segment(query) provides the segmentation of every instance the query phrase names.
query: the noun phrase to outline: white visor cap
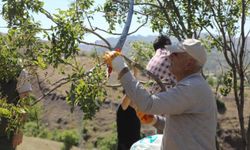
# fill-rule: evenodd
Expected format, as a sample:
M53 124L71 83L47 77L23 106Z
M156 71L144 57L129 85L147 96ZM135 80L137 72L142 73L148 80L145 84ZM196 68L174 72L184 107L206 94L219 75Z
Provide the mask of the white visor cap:
M196 60L198 61L201 66L202 66L206 63L207 57L207 55L204 47L201 43L200 40L194 39L185 39L184 41L176 44L166 46L166 50L167 48L170 52L170 54L175 53L177 53L186 52Z

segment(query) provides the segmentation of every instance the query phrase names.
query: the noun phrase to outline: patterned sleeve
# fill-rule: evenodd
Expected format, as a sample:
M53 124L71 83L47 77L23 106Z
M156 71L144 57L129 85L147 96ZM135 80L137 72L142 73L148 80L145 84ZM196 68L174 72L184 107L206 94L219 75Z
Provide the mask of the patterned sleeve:
M163 83L165 85L166 89L172 88L175 82L176 82L175 79L174 75L171 73L169 69L170 65L169 51L165 49L157 49L157 50L154 56L152 57L147 66L147 70L154 74L155 76L159 77L159 78ZM159 85L155 83L155 85L154 83L150 89L150 93L155 94L155 93L159 93L161 90L160 86Z

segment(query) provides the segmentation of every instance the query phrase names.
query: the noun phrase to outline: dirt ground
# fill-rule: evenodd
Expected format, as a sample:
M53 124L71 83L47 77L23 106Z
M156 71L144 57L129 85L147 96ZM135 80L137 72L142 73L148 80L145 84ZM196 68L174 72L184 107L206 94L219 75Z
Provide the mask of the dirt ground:
M224 115L218 115L219 131L218 142L219 140L220 148L222 150L240 150L240 144L239 135L240 137L239 129L237 113L234 100L228 97L223 100L225 102L227 110ZM89 148L96 144L98 138L103 138L107 135L114 131L116 105L111 103L107 102L100 110L96 115L96 116L92 121L88 122L88 125L85 124L88 129L88 135L85 135L85 140L83 141L84 149L93 149ZM22 145L19 146L17 150L60 150L62 143L41 139L29 137L25 137L23 141ZM69 123L63 124L57 123L58 118L63 118L58 115L62 113L53 113L53 115L48 117L44 122L48 122L49 123L48 127L53 128L68 128L72 127L80 129L79 121L77 124L77 120L72 120L72 116L65 117L61 120L67 121ZM246 108L250 108L249 98L246 101ZM246 114L250 115L250 110L246 109ZM245 121L247 125L248 120L246 116ZM53 108L55 109L50 111L54 111L58 108ZM57 107L61 107L58 104ZM77 148L72 149L77 150Z
M227 109L225 113L226 114L219 114L218 117L218 134L220 146L222 150L237 150L241 149L240 132L240 128L239 124L238 113L236 108L236 104L232 94L229 95L229 96L222 98L222 100L225 104ZM245 128L246 128L248 123L250 112L250 101L249 96L246 95L249 93L250 93L250 89L248 88L246 88L245 94L246 92L245 107L244 111L245 117L244 116L245 124Z
M59 142L52 141L44 139L37 138L31 137L24 137L22 144L17 147L17 150L61 150L61 149L63 146L63 144ZM79 148L75 147L73 147L72 150L80 150Z

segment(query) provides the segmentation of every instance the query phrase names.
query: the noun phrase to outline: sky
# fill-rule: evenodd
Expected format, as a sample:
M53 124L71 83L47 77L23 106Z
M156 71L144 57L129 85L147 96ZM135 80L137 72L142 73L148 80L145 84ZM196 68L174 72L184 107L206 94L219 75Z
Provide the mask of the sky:
M58 12L58 8L65 10L68 8L70 3L74 1L75 0L43 0L44 2L44 8L48 11L53 14ZM108 25L102 15L99 14L94 17L94 19L95 21L93 25L99 27L101 26L103 29L107 29ZM38 15L34 14L35 19L40 21L40 24L41 22L43 28L48 28L53 24L46 16L42 15ZM133 35L141 35L145 36L152 35L158 35L158 33L153 33L149 27L144 27L142 28ZM85 41L93 43L97 40L99 40L100 39L93 35L87 35L83 38L85 38ZM6 24L2 18L0 16L0 32L2 32L6 33L7 31L6 25ZM130 32L135 30L139 25L135 20L135 15L133 19L132 18L132 23L130 27ZM95 6L99 5L103 5L105 0L95 0ZM98 32L105 38L111 37L115 37L115 36L112 36L109 35L103 32ZM250 27L250 20L248 19L247 18L246 27L247 31L249 31ZM117 30L116 32L120 33L122 32L123 26L117 26ZM2 8L2 0L0 3L0 8ZM119 37L120 36L116 36L117 37Z
M53 14L58 12L58 8L65 10L69 7L70 2L73 2L73 0L43 0L44 2L44 8L48 11ZM42 15L38 15L34 14L34 18L37 20L39 20L42 25L43 28L48 28L53 24L46 16ZM95 22L92 24L100 27L100 23L103 29L107 29L108 25L103 17L99 14L94 17ZM143 36L152 35L157 35L157 33L153 33L149 27L143 27L135 34L133 35L145 35ZM7 28L3 28L6 27L6 23L0 16L0 32L4 32L5 33L7 32ZM95 36L91 35L87 35L84 37L86 42L94 42L99 39ZM135 20L136 19L132 19L132 23L130 29L130 31L134 31L139 25ZM95 5L103 5L104 1L105 0L95 0ZM115 37L116 36L111 36L105 33L101 32L99 33L105 38L111 37ZM120 33L122 32L123 26L117 26L117 30L116 32ZM0 7L2 7L2 2L0 2Z

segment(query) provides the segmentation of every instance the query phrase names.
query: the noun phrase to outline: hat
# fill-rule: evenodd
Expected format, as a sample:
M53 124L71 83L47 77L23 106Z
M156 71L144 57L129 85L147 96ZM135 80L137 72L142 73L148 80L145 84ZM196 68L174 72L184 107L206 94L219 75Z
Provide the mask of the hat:
M188 54L198 61L201 66L202 66L206 63L207 57L205 49L201 43L200 40L194 39L185 39L184 41L179 43L167 46L166 47L170 52L170 54L175 53L187 52Z

